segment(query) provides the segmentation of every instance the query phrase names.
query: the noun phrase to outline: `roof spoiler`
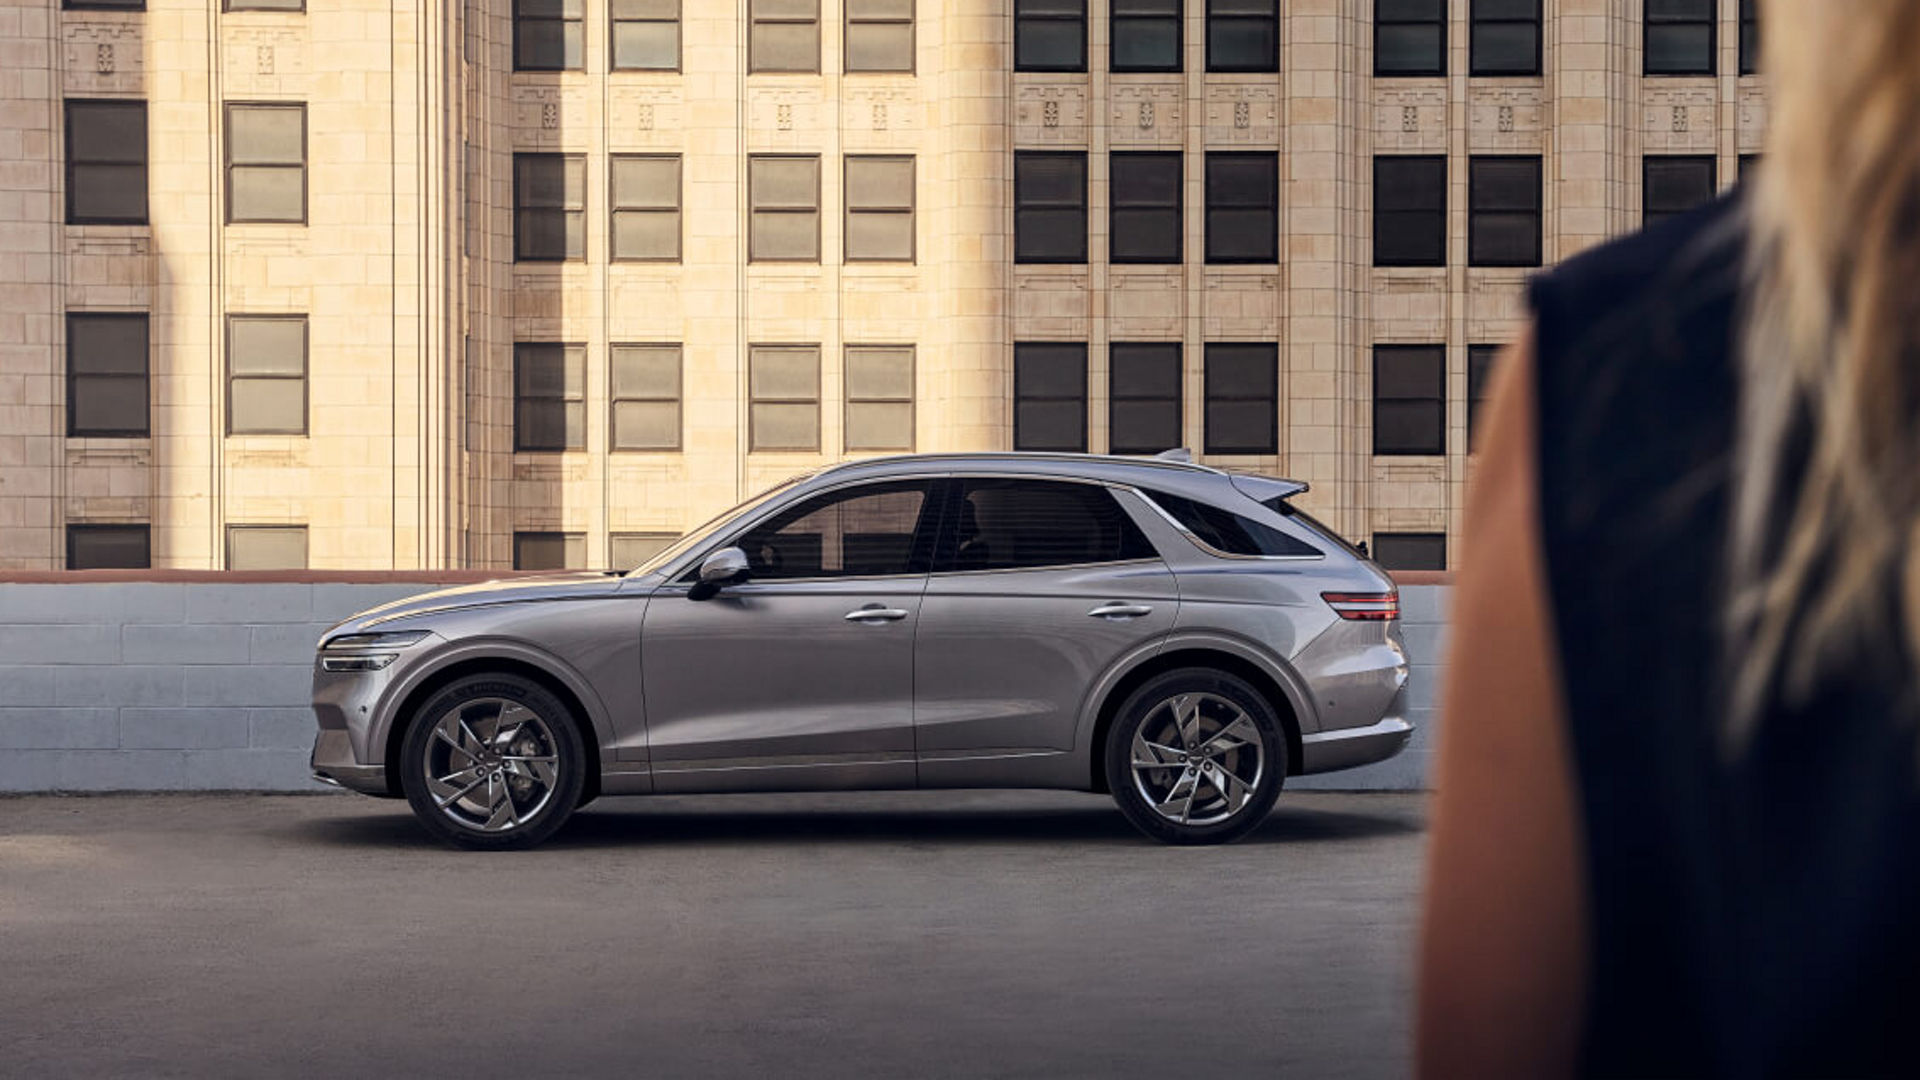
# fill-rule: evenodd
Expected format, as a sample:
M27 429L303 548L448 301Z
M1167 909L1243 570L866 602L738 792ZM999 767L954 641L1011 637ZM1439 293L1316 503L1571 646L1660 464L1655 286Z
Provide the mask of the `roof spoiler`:
M1240 492L1257 502L1264 503L1288 499L1309 491L1309 485L1301 481L1246 474L1231 474L1231 482Z
M1155 459L1186 464L1193 464L1193 456L1190 449L1182 447L1167 450L1154 455Z

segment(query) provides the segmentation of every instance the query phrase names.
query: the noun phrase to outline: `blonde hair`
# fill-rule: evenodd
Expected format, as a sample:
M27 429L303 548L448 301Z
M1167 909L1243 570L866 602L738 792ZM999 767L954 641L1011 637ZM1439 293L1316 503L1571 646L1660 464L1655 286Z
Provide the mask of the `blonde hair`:
M1764 67L1771 102L1769 144L1750 199L1751 289L1742 348L1745 364L1734 514L1734 641L1744 643L1737 657L1731 747L1744 743L1770 694L1801 697L1840 660L1898 630L1885 616L1898 609L1909 642L1920 641L1919 562L1907 554L1920 514L1920 61L1920 3L1910 0L1766 0L1763 7ZM1789 461L1785 451L1805 420L1805 462Z

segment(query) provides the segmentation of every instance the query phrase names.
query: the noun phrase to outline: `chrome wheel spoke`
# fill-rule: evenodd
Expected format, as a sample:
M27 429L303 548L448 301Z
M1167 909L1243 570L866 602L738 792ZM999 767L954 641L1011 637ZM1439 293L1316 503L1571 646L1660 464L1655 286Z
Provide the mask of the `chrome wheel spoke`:
M534 713L517 703L507 703L496 716L494 731L489 740L489 746L495 749L503 749L509 745L527 723L536 719Z
M445 743L456 752L462 755L470 762L478 760L475 752L462 745L460 741L448 733L447 728L443 725L434 729L435 738Z
M1250 719L1241 713L1234 721L1210 737L1194 751L1197 755L1212 758L1258 742L1258 731Z
M430 786L436 785L449 791L454 791L476 779L482 779L484 775L477 772L473 767L469 766L442 777L432 778Z
M1199 717L1199 700L1196 695L1178 695L1166 704L1172 714L1175 732L1181 750L1191 751L1198 741L1197 728Z
M1209 762L1202 770L1211 786L1215 788L1226 800L1228 813L1237 812L1251 798L1252 788L1237 776L1219 764Z
M488 782L488 776L480 776L466 786L443 798L436 797L436 804L440 809L445 810L452 806L482 785Z
M1190 772L1183 772L1164 801L1157 804L1156 808L1161 814L1182 824L1186 824L1190 816L1197 785L1197 776Z
M519 823L514 806L510 786L503 774L491 774L488 781L488 794L490 814L483 828L488 831L499 831Z
M551 756L543 757L505 756L500 759L504 762L509 775L527 778L551 787L557 778L557 759Z
M1179 749L1150 741L1145 736L1144 732L1137 732L1134 739L1132 751L1132 764L1135 769L1179 768L1182 753Z

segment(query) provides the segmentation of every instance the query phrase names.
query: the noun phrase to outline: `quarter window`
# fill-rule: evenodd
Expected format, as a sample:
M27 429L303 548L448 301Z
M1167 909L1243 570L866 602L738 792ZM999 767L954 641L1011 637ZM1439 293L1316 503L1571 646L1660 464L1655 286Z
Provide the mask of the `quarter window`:
M1143 492L1200 541L1215 550L1229 555L1280 557L1313 557L1323 554L1310 545L1270 526L1221 508L1162 491L1149 490Z
M231 316L228 321L229 390L228 395L228 433L233 435L254 434L306 435L307 431L307 319L303 316Z
M1115 263L1178 264L1182 257L1182 155L1178 152L1116 152L1110 156L1110 260Z
M1011 570L1118 562L1158 557L1151 544L1105 486L1059 481L981 478L960 480L958 512L952 534L951 552L943 556L941 569L957 571Z
M1207 62L1209 72L1278 72L1278 0L1207 0Z
M1446 237L1446 158L1439 156L1379 156L1374 159L1374 265L1384 267L1435 267L1445 265Z
M1540 157L1476 157L1470 160L1469 207L1469 266L1539 266L1542 261L1542 163Z
M1015 152L1015 261L1019 263L1085 263L1087 259L1087 158L1085 152Z
M585 346L554 343L520 343L515 346L515 450L520 451L559 451L584 449L586 440L585 387Z
M1208 343L1205 348L1205 453L1221 455L1263 455L1277 453L1277 343Z
M616 450L678 450L681 442L682 354L680 345L615 344L609 350L612 399L612 448Z
M146 437L149 433L149 317L143 313L72 313L67 316L68 436Z
M1472 0L1470 35L1470 71L1474 76L1533 76L1541 74L1541 0Z
M1086 0L1014 0L1015 27L1014 57L1016 71L1047 72L1081 72L1086 70Z
M1445 346L1380 345L1374 348L1374 454L1384 456L1407 455L1437 455L1445 452Z
M1084 343L1031 342L1014 345L1014 450L1023 451L1085 452L1086 448L1087 352Z
M1206 155L1206 261L1211 264L1251 263L1266 264L1278 262L1278 159L1275 153L1219 152Z
M1436 76L1445 74L1446 33L1447 21L1446 0L1376 0L1375 35L1375 76Z
M1109 415L1110 451L1116 454L1154 454L1182 445L1182 348L1179 342L1160 343L1113 343L1110 347L1110 376Z
M1182 24L1182 0L1111 0L1111 69L1115 72L1176 72L1181 70Z
M67 127L67 223L144 224L147 220L147 127L144 101L69 100L65 103Z
M612 64L613 70L676 70L680 63L680 0L610 0Z
M586 202L586 164L584 155L529 153L515 155L515 258L519 261L577 261L586 258L585 206Z
M914 0L846 0L845 70L849 73L868 72L910 72L914 70Z
M754 580L889 576L927 572L926 545L916 545L929 500L929 485L915 481L867 485L817 496L747 532L736 545L746 553Z

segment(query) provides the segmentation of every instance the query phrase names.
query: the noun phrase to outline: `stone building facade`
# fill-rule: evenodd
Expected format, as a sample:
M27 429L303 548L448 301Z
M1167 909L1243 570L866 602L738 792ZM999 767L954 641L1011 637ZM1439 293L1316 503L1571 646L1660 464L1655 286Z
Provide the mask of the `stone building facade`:
M0 567L410 568L628 565L670 536L783 477L848 456L902 450L1191 448L1202 462L1306 479L1314 513L1405 567L1442 566L1460 517L1471 413L1494 348L1521 334L1529 273L1729 185L1760 146L1766 103L1752 64L1751 0L1168 0L93 0L0 0Z

